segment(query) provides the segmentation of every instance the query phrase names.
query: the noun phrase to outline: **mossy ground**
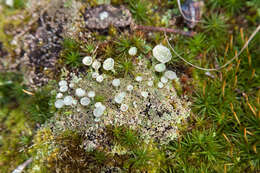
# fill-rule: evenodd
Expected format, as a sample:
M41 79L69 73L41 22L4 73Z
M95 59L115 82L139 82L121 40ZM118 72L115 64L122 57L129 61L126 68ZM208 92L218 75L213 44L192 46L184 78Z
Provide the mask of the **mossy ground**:
M260 64L259 55L260 34L258 33L245 51L227 67L221 70L214 72L209 76L203 71L193 68L174 57L169 68L175 69L181 77L182 86L179 90L179 94L188 93L193 103L193 114L188 123L180 127L180 137L176 140L161 148L154 147L154 144L146 144L138 139L138 134L122 127L117 127L111 130L111 138L119 145L118 149L128 153L123 157L119 157L120 166L132 171L169 172L258 172L260 168L260 128L260 111L259 68ZM51 116L52 108L47 106L51 96L44 99L44 110L32 109L33 113L25 113L25 103L41 103L30 98L34 96L24 96L22 90L23 86L20 80L13 86L14 96L10 101L9 95L4 95L4 101L1 105L0 117L1 123L1 134L0 147L1 151L0 162L1 172L9 172L32 155L36 155L34 151L26 152L31 144L34 137L35 148L47 155L49 147L47 142L55 136L57 149L53 149L49 156L43 156L44 162L54 166L57 162L60 168L66 164L71 164L70 171L75 172L85 168L77 162L83 157L85 161L93 165L110 164L107 160L112 157L106 155L105 151L101 151L79 155L74 155L73 151L82 154L82 150L74 147L80 143L81 137L78 133L65 132L58 136L53 135L50 129L46 128L37 132L35 136L35 124L43 122ZM195 29L198 34L192 38L172 34L170 38L175 50L188 60L197 65L209 68L222 65L235 55L237 51L241 49L246 40L260 21L260 6L257 0L248 1L230 0L210 0L205 2L205 12L203 18L203 22L198 24ZM169 14L179 15L176 1L142 1L130 0L124 1L112 0L112 4L125 4L129 8L133 15L136 23L140 24L157 26L178 27L186 29L182 23L175 26L170 25L167 18ZM116 55L129 49L129 44L134 44L133 36L146 41L147 48L159 43L167 45L163 33L155 33L149 36L143 32L123 33L111 30L109 37L97 35L96 39L90 40L88 45L96 45L96 40L110 40L99 48L99 56L109 56ZM4 33L5 17L16 13L11 9L5 10L0 15L0 37L6 49L11 51L10 42L11 38ZM66 147L73 160L67 160L66 155L61 155ZM48 115L43 119L31 119L30 115ZM130 70L129 65L123 65L121 76ZM63 58L60 63L74 66L72 59L68 62ZM88 46L84 53L93 53L94 49ZM154 164L153 169L149 166L155 160L161 162ZM0 87L10 79L2 79ZM0 94L6 92L5 87L0 89ZM40 172L48 172L44 166ZM98 1L90 1L95 6ZM135 141L141 142L141 145L136 145ZM62 141L68 141L60 147ZM7 76L4 72L0 76ZM126 52L125 58L129 59ZM149 148L144 151L143 147ZM123 135L117 135L123 132Z
M22 110L17 109L13 110L9 110L6 108L1 110L0 114L1 118L1 138L0 142L1 148L1 155L0 159L1 171L4 172L8 172L16 168L16 166L23 162L30 157L28 153L27 152L28 148L31 143L31 141L33 134L33 130L30 123L26 119L24 114Z
M51 106L49 106L50 97L48 88L43 88L40 92L32 93L35 95L30 95L26 94L27 89L23 82L23 77L20 73L5 72L1 72L0 75L0 126L1 130L0 135L0 158L1 172L9 172L14 169L20 164L30 158L29 149L32 144L32 140L36 130L40 123L44 123L46 120L52 116L51 110Z
M12 28L20 27L27 23L28 19L30 18L26 12L22 11L25 7L25 0L15 0L14 2L14 6L13 8L1 5L2 8L0 10L0 42L2 42L4 47L10 52L13 51L14 47L14 46L11 45L12 37L13 37L12 32L13 32ZM8 17L18 15L21 14L26 18L20 19L14 18L12 19ZM11 33L7 33L6 31L11 31Z

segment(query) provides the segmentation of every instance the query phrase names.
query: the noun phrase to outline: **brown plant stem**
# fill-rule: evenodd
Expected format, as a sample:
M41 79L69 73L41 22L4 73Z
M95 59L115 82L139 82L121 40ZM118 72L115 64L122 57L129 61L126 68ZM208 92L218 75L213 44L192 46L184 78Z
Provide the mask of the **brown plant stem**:
M142 30L146 31L159 32L174 33L184 35L184 36L193 37L196 33L191 31L190 33L189 31L187 32L182 30L169 28L159 27L149 26L137 25L136 25L132 28L135 30Z

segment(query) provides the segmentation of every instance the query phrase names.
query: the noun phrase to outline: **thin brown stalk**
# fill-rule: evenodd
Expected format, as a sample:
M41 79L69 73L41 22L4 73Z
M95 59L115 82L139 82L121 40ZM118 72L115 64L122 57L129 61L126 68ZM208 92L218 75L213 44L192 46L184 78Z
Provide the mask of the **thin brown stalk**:
M234 104L230 103L231 109L235 118L239 125L241 125L240 121L237 116L236 112L234 110L233 105Z
M138 30L148 31L153 32L157 32L172 33L179 34L190 37L193 37L196 33L192 31L187 31L187 32L182 30L169 28L161 27L147 26L139 25L135 25L133 29Z

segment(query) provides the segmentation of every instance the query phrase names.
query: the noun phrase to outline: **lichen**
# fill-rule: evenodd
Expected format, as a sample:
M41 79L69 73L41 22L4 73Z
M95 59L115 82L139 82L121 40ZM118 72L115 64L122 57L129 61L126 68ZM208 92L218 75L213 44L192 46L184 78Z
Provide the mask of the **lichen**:
M104 115L100 117L101 121L97 124L92 113L95 102L92 99L89 105L85 107L78 105L64 107L56 116L61 120L55 119L56 123L66 121L72 125L70 128L74 128L73 124L80 122L89 122L82 126L80 131L84 132L87 136L89 129L93 129L97 130L108 125L127 125L136 130L140 131L143 137L144 138L155 140L163 144L177 137L178 132L177 125L186 119L189 115L190 109L189 107L190 103L178 97L172 83L162 77L161 81L165 83L163 87L149 86L147 82L151 82L151 79L155 79L156 77L150 69L146 69L147 60L143 59L141 65L137 65L136 72L142 74L142 80L136 81L130 77L122 78L120 80L120 85L113 87L113 76L106 75L104 81L100 84L91 78L91 68L86 75L76 76L72 74L67 76L68 82L73 83L74 79L72 78L83 78L79 82L75 83L76 91L80 89L89 92L94 91L98 95L102 95L106 98L102 102L106 107ZM72 122L66 120L66 115L64 118L63 113L69 111L71 114ZM74 95L73 88L66 93L77 100L78 95ZM121 107L124 111L120 112L120 104L125 104L126 106ZM129 90L129 85L133 85L133 89ZM124 97L119 97L120 93L124 93ZM138 106L134 107L133 102L135 102ZM171 81L176 78L170 78ZM96 143L97 146L101 144Z

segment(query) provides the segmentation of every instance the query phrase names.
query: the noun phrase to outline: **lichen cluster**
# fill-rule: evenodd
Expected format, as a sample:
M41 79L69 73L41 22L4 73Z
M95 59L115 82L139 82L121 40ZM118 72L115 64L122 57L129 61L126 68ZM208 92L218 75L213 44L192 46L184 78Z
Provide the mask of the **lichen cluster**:
M124 78L116 78L108 74L100 74L96 69L89 67L87 74L76 75L72 73L62 79L59 83L59 88L57 88L57 99L54 105L58 108L63 108L55 115L62 118L62 121L66 121L66 116L75 117L80 117L76 121L86 122L84 126L86 130L84 134L88 135L90 129L98 131L99 129L104 128L109 125L125 125L140 132L145 139L150 140L155 140L161 143L166 143L177 137L178 130L177 126L189 116L190 109L189 107L190 103L178 97L173 84L178 84L179 82L175 73L169 70L164 73L161 78L156 75L152 66L150 70L147 67L148 59L142 59L136 66L135 71L136 77L128 76ZM109 58L104 61L103 66L104 70L113 70L113 65L107 68L109 59L113 63L113 58ZM96 73L103 76L104 80L100 81L92 76ZM100 146L96 142L95 147ZM81 126L81 131L85 129ZM102 100L98 99L102 96ZM86 65L91 66L91 63ZM93 144L93 141L88 142ZM69 122L73 124L74 122Z

